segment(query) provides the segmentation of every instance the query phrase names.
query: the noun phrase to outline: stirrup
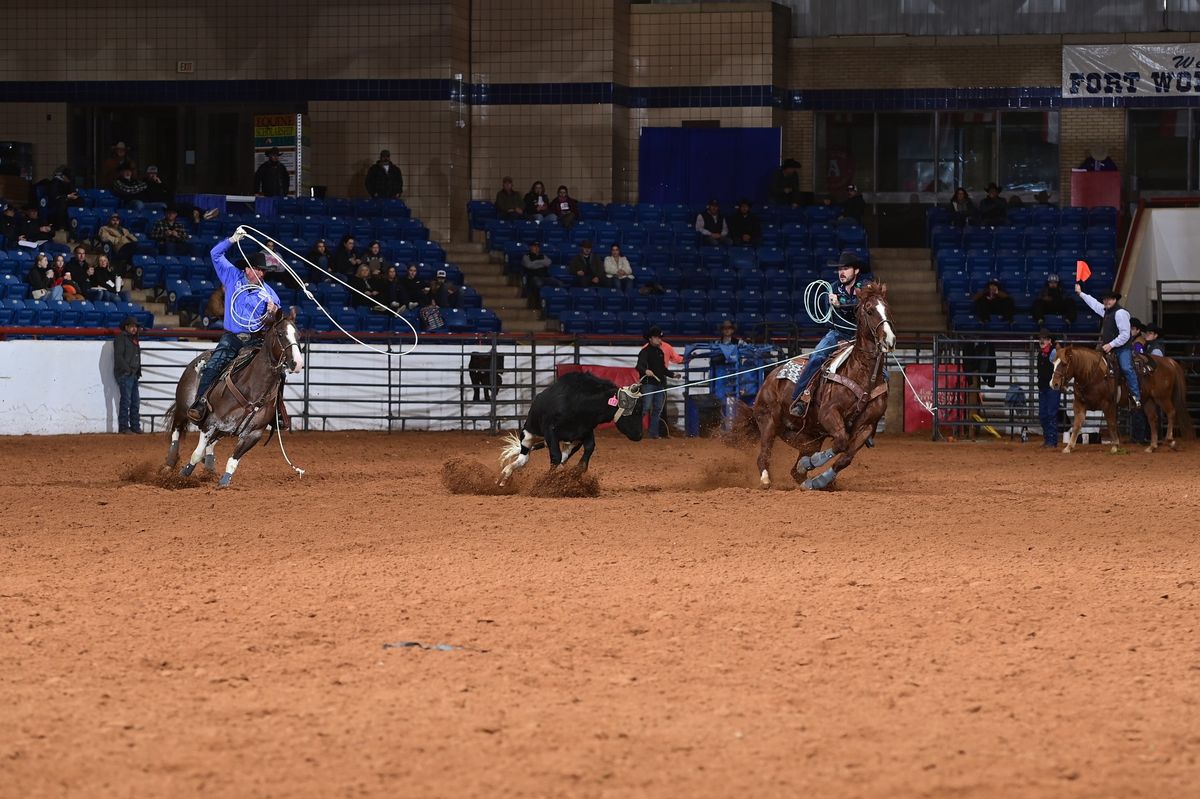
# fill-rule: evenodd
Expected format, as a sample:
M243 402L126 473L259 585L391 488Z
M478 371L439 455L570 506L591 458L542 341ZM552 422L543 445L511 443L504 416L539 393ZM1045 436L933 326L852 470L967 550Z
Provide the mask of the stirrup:
M803 417L807 408L808 403L802 396L793 402L789 408L789 413L798 417Z
M207 403L204 399L200 399L190 406L186 414L188 419L194 423L200 423L203 419L208 409Z

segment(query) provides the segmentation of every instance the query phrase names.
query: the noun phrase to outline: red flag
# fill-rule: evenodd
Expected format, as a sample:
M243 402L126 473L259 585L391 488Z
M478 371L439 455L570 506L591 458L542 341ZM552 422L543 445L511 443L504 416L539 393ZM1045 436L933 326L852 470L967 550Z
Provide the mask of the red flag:
M1091 271L1085 260L1077 260L1076 265L1076 282L1085 282L1091 277Z

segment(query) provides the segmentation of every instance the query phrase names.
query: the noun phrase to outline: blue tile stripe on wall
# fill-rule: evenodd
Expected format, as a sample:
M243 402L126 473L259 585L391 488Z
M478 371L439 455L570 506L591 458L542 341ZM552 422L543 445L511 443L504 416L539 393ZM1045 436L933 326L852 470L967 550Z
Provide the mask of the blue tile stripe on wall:
M235 81L177 80L149 81L78 81L0 82L0 102L129 103L150 104L254 102L271 104L316 101L461 101L464 96L471 105L525 105L612 104L638 109L705 107L770 107L795 111L905 111L1100 107L1162 108L1200 106L1200 97L1151 95L1063 98L1059 87L1010 87L887 89L870 90L790 89L768 85L648 87L634 87L602 82L564 83L483 83L462 85L447 79L367 79L359 80L257 80Z

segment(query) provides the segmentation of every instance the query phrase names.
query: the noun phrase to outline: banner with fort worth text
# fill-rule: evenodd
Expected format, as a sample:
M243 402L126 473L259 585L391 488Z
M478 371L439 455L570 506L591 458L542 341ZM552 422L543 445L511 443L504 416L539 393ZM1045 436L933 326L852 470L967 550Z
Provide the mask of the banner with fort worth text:
M1167 44L1073 45L1063 47L1062 66L1062 97L1067 98L1099 98L1121 96L1171 96L1200 95L1200 43Z

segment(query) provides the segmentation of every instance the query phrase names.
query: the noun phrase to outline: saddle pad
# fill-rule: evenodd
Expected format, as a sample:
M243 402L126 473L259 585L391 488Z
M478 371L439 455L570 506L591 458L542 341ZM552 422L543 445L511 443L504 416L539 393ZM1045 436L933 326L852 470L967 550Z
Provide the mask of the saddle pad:
M788 380L796 382L803 368L802 364L798 362L798 359L793 359L784 364L777 374L777 378L783 380Z

